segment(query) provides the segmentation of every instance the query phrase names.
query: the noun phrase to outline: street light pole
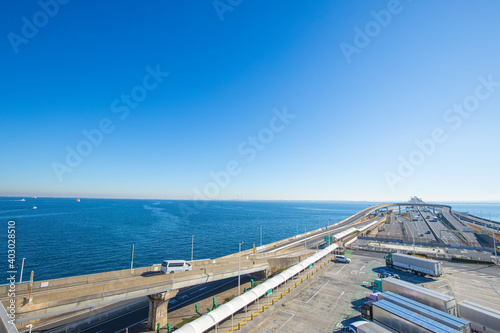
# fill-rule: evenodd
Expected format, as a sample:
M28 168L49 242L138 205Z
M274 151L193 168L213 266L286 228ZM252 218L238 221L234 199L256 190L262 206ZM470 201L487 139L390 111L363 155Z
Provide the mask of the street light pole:
M238 272L238 297L240 294L240 282L241 266L241 245L244 243L242 242L240 243L239 244L239 255Z
M260 227L260 245L262 248L262 224Z
M194 251L194 239L195 235L192 235L192 242L191 257L191 262L193 262L193 258L195 257L193 257Z
M329 245L331 245L331 230L329 233ZM328 221L328 225L330 225L330 218Z
M21 270L20 279L19 283L22 283L22 278L23 274L24 264L25 258L23 258L22 261L22 265Z
M304 243L305 253L305 257L304 259L308 258L307 257L307 249L306 245L307 239L306 232L307 234L307 224L305 227Z
M134 249L134 244L132 244L131 247L131 270L133 269L133 265Z
M495 261L498 266L497 248L496 247L496 237L493 225L493 223L491 223L491 212L489 215L489 220L491 224L491 227L493 235L493 241L495 257Z

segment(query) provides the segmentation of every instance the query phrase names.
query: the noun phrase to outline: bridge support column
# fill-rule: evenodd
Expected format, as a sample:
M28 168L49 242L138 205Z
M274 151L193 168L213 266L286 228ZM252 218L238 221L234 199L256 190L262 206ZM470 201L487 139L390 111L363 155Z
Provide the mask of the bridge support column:
M148 329L153 330L157 330L157 324L159 323L161 327L165 326L168 321L168 303L171 298L175 297L179 290L171 290L166 292L150 295L148 295L149 303Z
M400 205L398 206L399 210L399 215L401 215L401 206Z

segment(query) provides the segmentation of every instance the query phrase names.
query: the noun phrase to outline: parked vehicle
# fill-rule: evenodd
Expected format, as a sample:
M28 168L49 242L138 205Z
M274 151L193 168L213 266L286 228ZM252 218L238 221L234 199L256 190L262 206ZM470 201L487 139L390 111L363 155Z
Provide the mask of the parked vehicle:
M378 283L376 280L374 285L379 286L380 290L376 290L385 292L390 291L414 300L421 303L432 307L456 316L457 315L456 302L455 297L442 293L411 283L389 277L380 280Z
M385 300L374 302L369 301L364 303L362 306L362 317L371 320L376 323L385 325L399 332L410 333L434 332L445 333L458 333L459 331L437 322L433 320Z
M377 300L385 300L426 317L456 330L462 333L471 333L471 325L470 321L449 314L445 312L426 305L408 298L389 291L389 292L377 293Z
M403 254L395 253L390 253L385 257L386 261L386 267L393 268L409 272L422 276L429 275L434 277L438 277L442 275L442 269L441 262L439 261Z
M393 277L397 279L400 279L399 275L385 270L379 269L378 271L377 269L378 275L379 278Z
M351 261L352 260L342 255L336 255L335 257L335 261L337 262L346 263L350 263Z
M165 274L179 272L189 271L193 270L191 264L183 260L164 260L162 263L161 268L161 272Z
M384 325L379 324L374 322L366 321L358 321L351 324L347 327L345 328L344 332L355 333L387 333L398 332L396 331L391 329Z
M458 304L458 312L460 317L471 322L471 326L473 330L479 332L496 333L500 333L500 311L486 307L482 305L469 301L464 301Z

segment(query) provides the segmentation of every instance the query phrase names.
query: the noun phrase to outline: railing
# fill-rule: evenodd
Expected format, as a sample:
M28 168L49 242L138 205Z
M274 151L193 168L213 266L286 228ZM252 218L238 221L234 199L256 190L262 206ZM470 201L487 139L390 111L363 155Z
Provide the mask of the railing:
M408 245L412 245L413 243L411 239L406 237L396 237L378 235L374 237L358 236L358 239L370 240L375 241L381 241L396 242L402 244ZM456 244L446 244L422 240L417 241L419 242L415 242L415 245L423 246L442 247L446 248L453 247L457 247L461 244L457 241ZM493 248L488 247L474 246L460 246L460 248L480 251L484 251L493 252Z

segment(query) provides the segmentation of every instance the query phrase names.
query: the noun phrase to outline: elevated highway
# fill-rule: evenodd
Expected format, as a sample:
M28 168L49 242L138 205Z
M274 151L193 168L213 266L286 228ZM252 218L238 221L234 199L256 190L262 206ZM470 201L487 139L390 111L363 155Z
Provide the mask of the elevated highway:
M148 296L150 304L149 319L151 328L155 328L157 323L166 324L168 305L168 300L176 295L179 289L212 281L224 279L238 275L238 260L220 258L215 260L195 262L192 271L165 275L159 272L159 266L148 267L139 269L87 275L51 280L34 282L30 292L30 282L16 284L16 323L21 326L38 319L91 308L113 303L135 299ZM241 275L249 274L268 270L269 266L266 260L250 259L242 254L241 263ZM6 308L10 301L7 294L8 286L0 286L0 299Z

